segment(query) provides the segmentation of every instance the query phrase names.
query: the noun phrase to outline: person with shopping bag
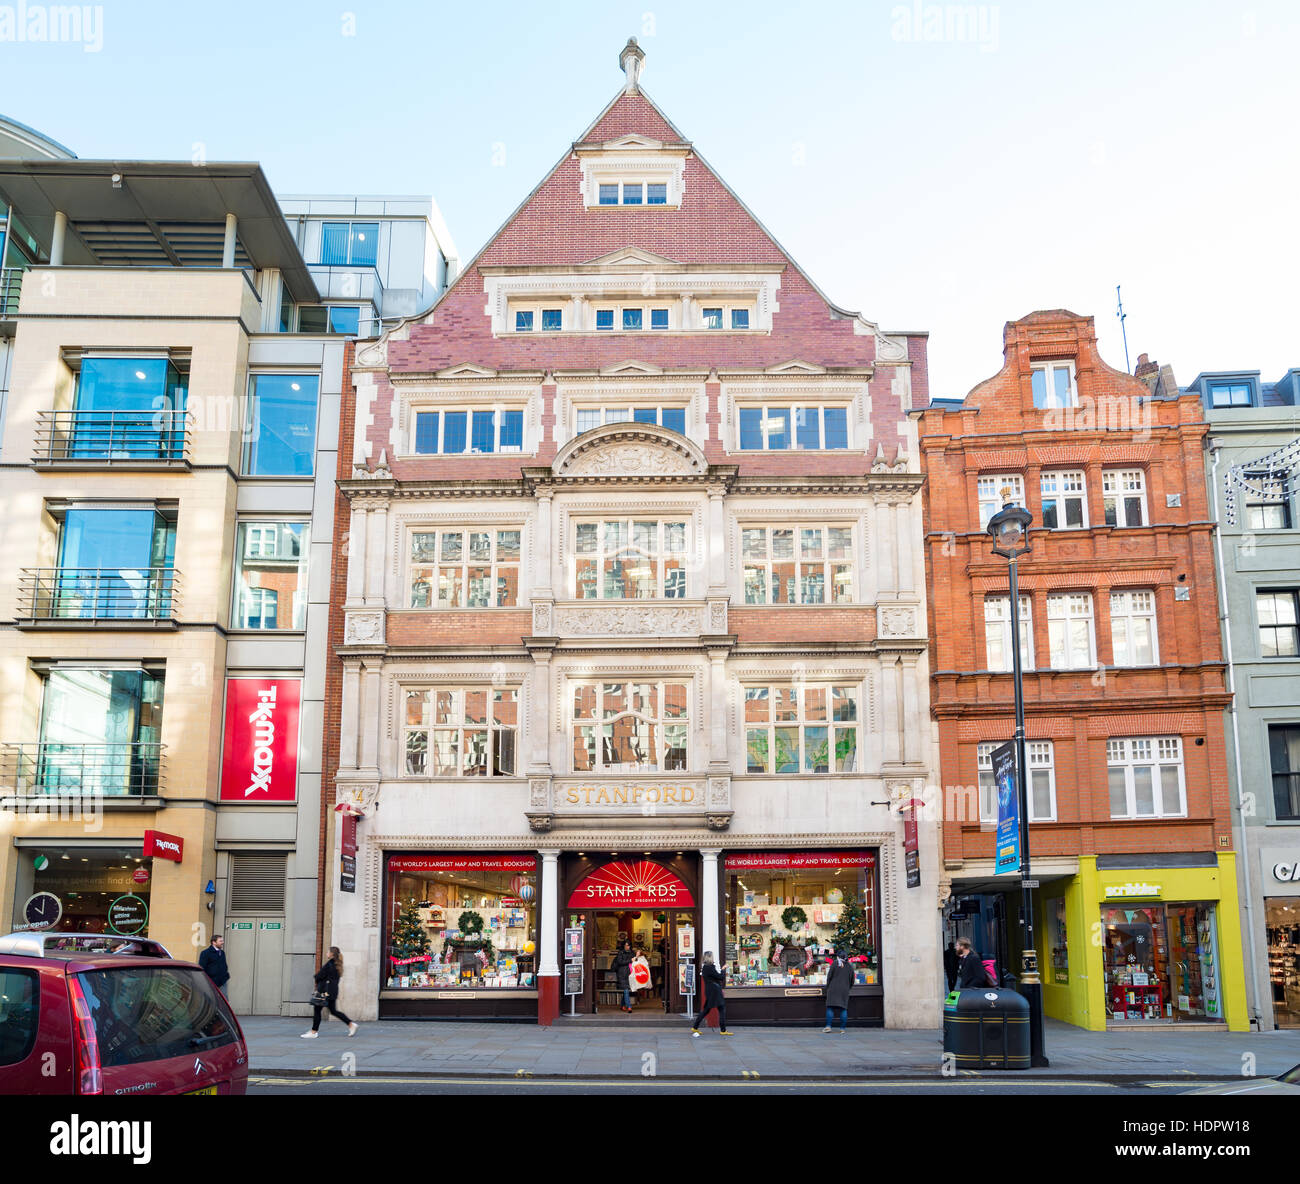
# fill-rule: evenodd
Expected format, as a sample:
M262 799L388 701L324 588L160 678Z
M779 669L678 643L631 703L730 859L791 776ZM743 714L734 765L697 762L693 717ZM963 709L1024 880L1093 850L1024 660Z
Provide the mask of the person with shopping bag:
M652 974L649 962L642 947L637 947L629 969L630 986L632 991L637 992L648 990L652 984Z

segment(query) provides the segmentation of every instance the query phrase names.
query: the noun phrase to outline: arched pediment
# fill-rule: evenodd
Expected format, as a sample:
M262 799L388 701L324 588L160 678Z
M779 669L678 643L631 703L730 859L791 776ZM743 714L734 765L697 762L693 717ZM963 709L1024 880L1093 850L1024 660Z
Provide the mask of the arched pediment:
M551 469L556 476L644 477L685 476L703 476L708 470L708 463L699 447L680 434L653 424L614 423L582 433L559 450Z

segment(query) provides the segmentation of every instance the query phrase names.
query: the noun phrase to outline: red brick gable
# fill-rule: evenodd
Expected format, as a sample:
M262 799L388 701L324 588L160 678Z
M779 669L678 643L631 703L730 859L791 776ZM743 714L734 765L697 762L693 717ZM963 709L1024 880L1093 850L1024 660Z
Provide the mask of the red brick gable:
M641 91L622 93L583 135L582 142L606 142L628 135L640 135L666 142L681 142L681 133L669 123L653 102Z
M870 333L855 332L854 319L833 308L716 174L694 152L687 155L684 167L685 192L680 208L639 206L586 209L581 194L581 163L572 152L559 163L474 260L422 324L411 325L408 339L392 341L387 359L393 371L429 371L468 361L496 370L602 367L633 359L668 369L687 367L763 368L799 357L824 366L864 366L875 360L875 339ZM782 272L772 332L768 335L703 337L666 334L662 337L569 335L493 338L485 303L482 266L558 266L584 264L625 247L636 247L681 263L710 265L761 264ZM680 137L648 98L637 92L622 94L598 120L585 142L603 142L633 133L676 142ZM924 392L924 342L919 339L910 360Z

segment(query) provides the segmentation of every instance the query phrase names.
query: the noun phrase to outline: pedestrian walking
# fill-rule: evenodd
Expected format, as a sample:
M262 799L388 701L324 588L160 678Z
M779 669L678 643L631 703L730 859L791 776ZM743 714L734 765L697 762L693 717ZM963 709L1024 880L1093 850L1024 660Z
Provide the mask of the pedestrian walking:
M956 948L959 959L959 966L956 987L960 989L982 988L990 985L989 973L983 962L974 949L970 939L964 937L957 939Z
M642 947L638 946L635 950L633 960L629 968L629 975L631 987L638 995L638 1002L643 1001L640 997L641 993L649 990L653 980L650 964Z
M728 1036L732 1034L727 1028L724 995L725 973L715 965L713 951L705 951L702 956L702 966L701 977L704 983L704 997L701 1010L694 1021L692 1033L693 1038L700 1037L700 1025L711 1010L717 1009L720 1023L719 1035Z
M617 987L622 991L623 999L620 1009L625 1012L632 1012L631 999L630 970L634 957L630 942L625 939L621 944L615 956L613 965L617 978Z
M312 1030L302 1034L303 1038L318 1038L323 1010L328 1009L329 1013L348 1025L348 1036L354 1036L359 1026L335 1007L343 966L343 957L338 947L330 946L328 952L329 956L315 976L316 989L311 1000L314 1009Z
M846 1032L850 994L854 981L854 973L842 950L837 949L829 961L826 985L826 1025L822 1032L831 1033L833 1028L833 1012L839 1013L841 1035Z
M230 977L226 957L224 953L224 937L219 934L214 934L209 945L201 953L198 960L200 967L224 994L224 987Z
M948 992L951 992L955 987L959 966L959 960L954 943L950 940L944 952L943 959Z

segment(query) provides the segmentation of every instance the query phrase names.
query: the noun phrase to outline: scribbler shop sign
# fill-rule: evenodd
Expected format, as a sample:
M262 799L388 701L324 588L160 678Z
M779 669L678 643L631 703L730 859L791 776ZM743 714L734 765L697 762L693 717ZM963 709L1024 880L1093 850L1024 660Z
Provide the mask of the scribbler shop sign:
M221 788L221 801L258 802L292 802L296 800L296 786L301 680L233 678L227 680L225 736Z
M663 907L694 907L693 897L686 885L669 869L647 860L632 862L611 862L591 873L574 890L568 904L568 908Z

